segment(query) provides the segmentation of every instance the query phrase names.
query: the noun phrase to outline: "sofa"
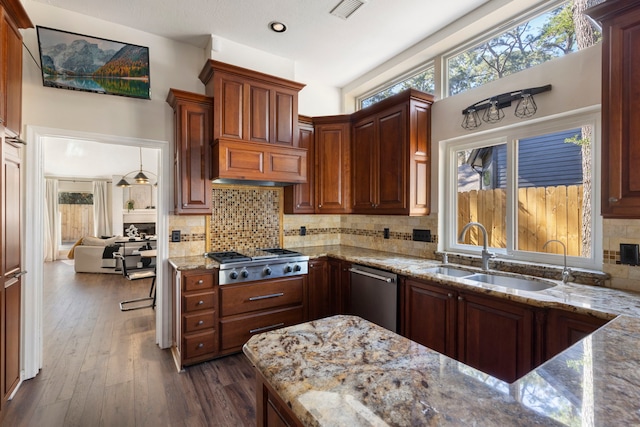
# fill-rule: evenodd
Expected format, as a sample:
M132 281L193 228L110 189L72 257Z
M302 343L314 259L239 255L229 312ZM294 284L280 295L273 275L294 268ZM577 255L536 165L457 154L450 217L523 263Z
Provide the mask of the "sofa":
M105 239L91 236L85 236L76 243L69 253L69 258L74 259L74 268L76 273L98 273L121 274L123 273L117 268L116 259L112 257L103 258L103 256L108 255L114 251L120 251L123 249L114 246L116 241L122 239L122 235ZM104 250L109 247L106 252Z

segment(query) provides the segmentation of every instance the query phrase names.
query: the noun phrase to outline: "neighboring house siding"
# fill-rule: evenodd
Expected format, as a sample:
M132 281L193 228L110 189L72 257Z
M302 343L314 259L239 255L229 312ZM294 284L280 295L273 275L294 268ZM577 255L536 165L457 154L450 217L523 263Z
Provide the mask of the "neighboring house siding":
M544 135L532 138L521 139L519 149L519 188L534 187L542 187L564 185L577 185L582 184L583 177L582 172L581 147L575 144L564 142L566 138L570 138L581 133L581 129L574 129L559 133ZM495 188L506 188L506 146L498 146L494 153L494 168Z

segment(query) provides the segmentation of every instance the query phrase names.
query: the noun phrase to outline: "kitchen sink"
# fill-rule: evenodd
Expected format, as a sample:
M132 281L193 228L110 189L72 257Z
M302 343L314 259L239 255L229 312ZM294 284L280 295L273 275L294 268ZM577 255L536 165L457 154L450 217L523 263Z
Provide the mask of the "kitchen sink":
M466 270L458 269L459 268L445 267L441 266L439 267L435 267L424 270L429 273L433 273L440 274L448 276L457 277L462 277L471 275L472 273Z
M467 275L464 279L515 289L529 291L541 291L556 286L554 283L543 281L506 276L491 274L478 273L478 274Z

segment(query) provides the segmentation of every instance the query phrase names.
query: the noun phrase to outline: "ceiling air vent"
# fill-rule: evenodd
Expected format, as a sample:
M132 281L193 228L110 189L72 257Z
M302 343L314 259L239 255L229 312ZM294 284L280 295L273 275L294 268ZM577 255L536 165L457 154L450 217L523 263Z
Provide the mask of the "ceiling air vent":
M345 20L348 18L359 8L367 1L365 0L343 0L333 8L330 13L331 14Z

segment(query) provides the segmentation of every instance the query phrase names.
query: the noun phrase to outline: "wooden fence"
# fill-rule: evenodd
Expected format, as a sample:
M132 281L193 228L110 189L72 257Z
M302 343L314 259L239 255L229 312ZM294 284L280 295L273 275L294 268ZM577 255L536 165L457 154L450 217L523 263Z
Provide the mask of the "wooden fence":
M582 185L574 186L541 187L521 188L518 192L518 227L517 234L519 250L562 254L562 247L558 244L549 244L543 251L542 247L547 240L556 239L566 244L568 255L580 256L582 245L583 193ZM464 225L471 221L479 222L484 225L488 232L489 246L502 248L506 247L506 192L503 188L493 190L475 190L458 194L458 235ZM467 231L465 243L482 245L482 236L476 226Z
M60 204L59 207L61 226L61 241L64 243L75 242L81 237L87 235L94 236L94 224L93 205L81 204Z

